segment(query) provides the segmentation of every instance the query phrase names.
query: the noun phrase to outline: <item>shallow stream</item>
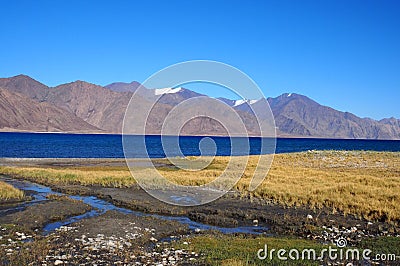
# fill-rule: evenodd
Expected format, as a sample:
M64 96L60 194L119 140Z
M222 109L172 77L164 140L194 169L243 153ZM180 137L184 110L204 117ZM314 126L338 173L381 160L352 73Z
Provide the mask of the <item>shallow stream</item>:
M154 214L150 214L131 210L124 208L118 207L111 203L93 196L69 195L53 191L52 188L24 180L15 179L7 176L1 175L0 180L8 183L19 189L24 191L26 195L30 196L32 200L22 202L13 204L0 205L0 216L24 210L28 206L34 205L49 200L47 196L51 194L64 195L76 200L80 200L92 207L93 209L83 214L70 217L64 220L50 223L43 228L43 234L49 234L59 227L71 224L80 220L100 215L110 210L112 210L127 214L133 214L139 216L149 216L164 220L175 221L188 226L190 230L216 230L226 234L233 233L260 234L267 231L268 228L256 226L244 226L231 228L214 226L196 222L185 216L169 216Z

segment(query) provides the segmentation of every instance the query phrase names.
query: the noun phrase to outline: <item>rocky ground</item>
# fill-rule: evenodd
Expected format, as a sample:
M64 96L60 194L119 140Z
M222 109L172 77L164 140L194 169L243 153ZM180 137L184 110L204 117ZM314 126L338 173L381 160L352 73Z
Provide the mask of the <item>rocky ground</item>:
M26 264L35 265L174 265L178 263L196 263L200 255L181 249L175 249L169 245L171 240L184 237L189 231L179 223L168 221L164 221L150 217L139 217L135 215L124 214L114 211L110 211L100 216L86 219L68 226L62 226L47 236L43 236L35 232L30 231L23 227L11 225L0 227L0 253L2 258L1 265L22 265Z

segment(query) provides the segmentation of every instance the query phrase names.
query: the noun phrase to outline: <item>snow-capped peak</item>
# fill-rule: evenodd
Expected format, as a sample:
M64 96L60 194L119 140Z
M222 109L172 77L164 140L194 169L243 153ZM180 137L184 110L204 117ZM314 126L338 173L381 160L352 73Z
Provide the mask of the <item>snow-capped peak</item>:
M253 104L259 101L260 100L251 100L250 99L249 104Z
M290 93L286 95L288 96L286 97L290 97L292 94L292 93Z
M234 101L234 105L232 106L238 106L245 103L247 101L245 100L242 99Z
M242 99L234 101L234 105L233 105L234 107L237 106L244 104L244 103L253 104L259 100L251 100L245 99Z
M180 87L177 88L167 88L155 89L155 95L170 94L177 93L183 89Z

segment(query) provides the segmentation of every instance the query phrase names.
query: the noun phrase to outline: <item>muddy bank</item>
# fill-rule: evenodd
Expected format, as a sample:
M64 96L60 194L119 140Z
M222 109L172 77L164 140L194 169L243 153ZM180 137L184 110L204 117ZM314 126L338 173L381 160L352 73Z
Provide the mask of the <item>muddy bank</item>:
M30 196L24 195L25 196L19 199L0 199L0 209L1 211L1 207L6 206L10 206L20 204L20 203L28 201L32 199Z
M178 236L183 234L187 234L190 232L188 227L178 222L163 220L148 216L138 216L134 214L126 214L116 211L109 211L104 214L96 217L89 218L73 224L77 229L70 234L71 237L84 235L85 233L88 237L100 234L108 236L121 237L126 237L127 233L140 235L142 243L151 241L156 242L161 239L173 236Z
M88 205L83 203L82 201L71 199L67 197L54 196L48 201L29 206L28 206L23 210L13 213L2 216L0 216L0 224L14 224L20 227L25 228L29 230L42 229L45 225L55 221L63 220L68 217L74 216L86 213L93 209Z

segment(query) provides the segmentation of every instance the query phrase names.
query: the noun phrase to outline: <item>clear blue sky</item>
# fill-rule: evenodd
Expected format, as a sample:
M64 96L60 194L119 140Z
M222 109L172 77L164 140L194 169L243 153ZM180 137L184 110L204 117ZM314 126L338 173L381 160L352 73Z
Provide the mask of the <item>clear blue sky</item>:
M322 104L344 111L350 111L362 117L371 117L377 119L394 116L400 119L400 1L265 1L166 1L20 1L2 0L1 5L0 28L0 77L6 77L24 73L50 86L77 80L83 80L102 85L117 81L143 81L157 70L178 62L197 59L208 59L224 62L239 68L255 80L267 96L276 96L285 92L295 92L306 95ZM219 93L210 91L211 96L224 96Z

